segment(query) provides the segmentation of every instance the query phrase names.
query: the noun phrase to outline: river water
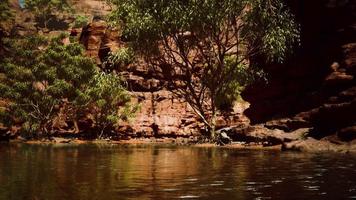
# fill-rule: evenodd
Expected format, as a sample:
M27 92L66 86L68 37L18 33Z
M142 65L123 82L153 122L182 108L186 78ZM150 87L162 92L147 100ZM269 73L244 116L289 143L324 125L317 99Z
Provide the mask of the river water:
M49 145L0 144L0 200L70 200L105 200L192 199L222 200L233 199L241 200L248 199L356 199L356 155L327 153L321 154L312 154L256 150L238 150L218 148L189 147L183 146L147 145Z

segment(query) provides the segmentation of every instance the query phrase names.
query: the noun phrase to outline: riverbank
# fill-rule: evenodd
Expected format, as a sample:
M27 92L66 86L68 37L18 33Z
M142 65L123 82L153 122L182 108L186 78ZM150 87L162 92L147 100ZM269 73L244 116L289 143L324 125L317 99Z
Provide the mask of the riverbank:
M127 145L166 145L187 146L207 148L214 147L220 148L239 149L262 150L275 150L282 151L282 145L265 146L261 143L252 143L250 144L242 142L232 142L228 144L223 145L219 145L215 143L211 142L204 142L200 141L193 137L189 138L178 137L176 138L134 138L123 140L96 139L94 140L86 140L75 138L71 138L56 137L49 139L36 140L32 140L18 139L10 140L9 143L32 144L45 144L49 145L54 144L74 145L87 144L101 144L106 145L104 144L118 145L122 144Z
M352 153L356 153L356 142L352 143L336 144L326 140L318 140L311 138L302 139L289 142L285 142L280 144L276 144L270 145L267 143L255 142L248 143L244 142L234 141L228 144L223 145L219 145L215 143L209 142L204 142L200 141L195 138L152 138L134 138L123 140L96 139L94 140L86 140L75 138L67 138L55 137L50 140L46 139L40 140L28 140L20 139L10 140L9 143L39 144L69 144L73 145L88 144L104 144L118 145L122 144L129 145L169 145L184 146L203 147L201 148L209 147L226 148L230 149L245 150L270 150L285 151L306 152L313 153L318 152L322 153L323 152Z

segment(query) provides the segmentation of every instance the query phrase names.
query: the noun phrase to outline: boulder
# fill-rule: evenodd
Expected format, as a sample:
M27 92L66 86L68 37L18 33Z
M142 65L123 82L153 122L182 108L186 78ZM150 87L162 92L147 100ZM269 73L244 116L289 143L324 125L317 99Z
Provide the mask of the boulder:
M348 142L356 139L356 125L348 127L342 129L337 132L337 135L340 140Z
M288 142L299 140L309 133L310 129L308 128L301 128L290 132L286 132L282 130L278 129L269 129L262 125L255 125L253 126L238 126L225 128L218 131L219 134L224 133L234 142L238 142L248 144L262 144L265 146L270 146L279 145Z
M69 143L73 140L71 139L57 137L52 137L51 140L52 142L57 143Z
M345 152L343 153L352 152L356 152L356 144L334 144L327 140L319 140L312 138L308 137L307 139L303 140L299 140L286 143L283 143L282 148L282 150L300 151L305 152Z

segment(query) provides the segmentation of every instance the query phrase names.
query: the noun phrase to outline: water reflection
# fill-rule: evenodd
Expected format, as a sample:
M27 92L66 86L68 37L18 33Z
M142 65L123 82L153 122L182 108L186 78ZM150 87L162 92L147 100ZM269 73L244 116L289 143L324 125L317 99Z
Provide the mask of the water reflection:
M142 145L26 145L14 144L8 145L0 144L0 199L98 199L108 200L113 199L215 199L340 199L356 197L356 161L354 155L327 154L323 155L313 154L283 153L276 151L246 151L226 149L189 147Z

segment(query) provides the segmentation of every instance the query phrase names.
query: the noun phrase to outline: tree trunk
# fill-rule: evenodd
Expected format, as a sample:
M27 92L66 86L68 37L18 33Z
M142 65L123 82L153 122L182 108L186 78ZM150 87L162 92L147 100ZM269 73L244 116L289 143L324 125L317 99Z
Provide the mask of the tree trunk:
M215 99L214 95L212 95L211 100L212 107L211 108L212 116L211 114L210 125L210 136L213 141L217 140L216 139L216 135L215 131L216 125L216 114Z
M50 138L50 136L49 132L47 128L47 122L42 122L40 126L42 126L40 128L42 133L41 134L41 138L44 134L47 138Z
M214 142L216 139L216 129L215 131L216 125L216 115L215 111L213 111L210 122L210 137Z
M73 120L74 128L74 133L77 134L80 132L77 120Z
M98 138L98 139L102 139L103 135L104 135L104 131L106 127L107 126L103 126L101 129L100 134Z
M49 32L48 25L50 19L44 16L43 18L44 22L42 23L44 23L44 27L43 31L44 33L48 33Z

